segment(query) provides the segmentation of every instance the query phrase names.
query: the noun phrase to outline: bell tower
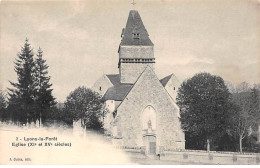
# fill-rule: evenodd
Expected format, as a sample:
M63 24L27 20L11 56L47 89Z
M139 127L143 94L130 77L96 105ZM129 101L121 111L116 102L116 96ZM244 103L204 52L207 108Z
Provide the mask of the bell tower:
M132 84L136 81L147 65L149 65L153 70L155 61L154 54L154 45L150 39L149 40L149 35L147 31L144 26L138 11L132 9L129 14L126 26L122 31L121 37L121 41L118 52L119 54L119 60L118 65L120 77L120 83Z

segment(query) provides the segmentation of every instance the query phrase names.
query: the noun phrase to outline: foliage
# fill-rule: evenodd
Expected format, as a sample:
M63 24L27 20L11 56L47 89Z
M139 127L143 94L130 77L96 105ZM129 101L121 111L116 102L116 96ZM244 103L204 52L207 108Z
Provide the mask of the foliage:
M177 103L180 108L180 112L182 128L188 133L190 137L201 137L201 140L205 140L205 139L213 141L215 137L219 137L225 133L229 115L229 110L230 106L229 104L230 94L222 78L221 77L212 75L208 73L200 73L187 80L182 83L177 96Z
M214 140L216 140L216 149L214 150L221 151L230 151L234 152L237 151L237 147L238 148L236 144L237 144L235 139L227 133L224 134L224 135Z
M7 105L6 96L2 90L0 90L0 110L3 109L5 109Z
M33 78L33 74L34 62L33 58L34 54L33 55L33 50L28 42L27 38L23 47L22 46L21 52L17 54L18 58L15 63L15 73L16 71L18 77L18 81L17 83L11 82L9 83L15 88L8 88L10 97L9 100L9 106L11 106L7 109L11 110L12 115L14 119L18 119L23 121L24 123L27 118L31 119L35 117L34 112L34 94L35 90Z
M244 81L245 82L243 82L239 84L235 87L236 89L236 93L245 92L250 92L250 88L251 88L250 84L248 84L248 83Z
M72 92L71 92L67 99L65 103L65 113L69 114L70 117L71 115L71 120L78 121L76 120L81 120L83 124L86 128L97 129L101 129L103 125L103 118L106 112L105 107L104 109L104 104L102 101L101 96L97 93L87 88L83 87L79 87Z
M258 127L260 119L260 90L256 88L256 85L255 87L251 89L250 96L250 116L251 114L253 119L254 119L252 124L251 126L254 130L258 130Z
M34 59L34 55L33 50L28 42L28 39L26 39L25 43L21 50L17 55L18 57L15 62L15 66L14 68L17 75L17 83L13 82L9 82L14 88L8 88L9 92L9 104L7 110L11 119L24 123L28 121L30 122L40 118L40 114L44 111L48 110L51 106L55 104L52 94L51 84L49 84L50 77L47 76L48 72L47 69L48 67L45 62L42 58L42 52L39 48L36 61Z
M0 90L0 117L2 120L6 118L7 118L6 113L7 101L6 94L5 96L4 91Z
M252 130L252 129L256 131L258 130L258 124L260 117L260 95L258 90L254 88L249 93L247 89L244 92L236 93L232 95L232 101L234 105L232 118L230 120L230 133L239 143L239 149L241 153L243 148L242 144L242 140L251 134Z
M246 136L244 140L243 141L243 152L252 152L259 153L260 151L260 145L257 141L257 135L253 135L255 136Z
M71 117L69 113L64 110L64 108L59 108L58 106L54 106L52 107L48 110L46 116L47 114L46 119L50 121L54 121L65 122L67 125L72 126L73 122Z
M52 85L53 84L49 84L50 77L48 75L48 65L46 64L46 60L44 60L42 55L43 51L39 47L37 57L35 61L34 77L35 91L35 103L36 103L39 110L36 112L38 112L37 115L39 118L41 115L44 119L46 116L46 110L50 108L52 106L56 104L55 99L52 95L52 89L50 88Z
M199 150L203 150L207 147L205 147L206 143L205 145L206 140L205 137L201 137L200 135L195 135L191 133L186 131L185 134L185 148L188 149Z

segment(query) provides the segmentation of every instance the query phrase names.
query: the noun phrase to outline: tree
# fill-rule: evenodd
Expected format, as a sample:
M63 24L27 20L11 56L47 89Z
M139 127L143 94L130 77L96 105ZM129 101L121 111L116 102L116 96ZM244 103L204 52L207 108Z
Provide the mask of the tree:
M234 103L233 110L233 116L230 121L231 128L230 132L231 131L232 136L236 139L238 139L239 145L239 151L242 152L242 141L246 136L249 128L250 122L249 124L250 117L249 113L250 107L249 103L248 94L244 93L237 93L232 95L232 102Z
M72 92L71 92L67 99L65 103L65 111L70 114L71 120L72 120L76 121L81 120L82 125L87 128L95 129L97 130L102 128L103 126L103 116L105 115L106 111L104 107L104 103L103 103L100 95L96 92L84 87L79 87Z
M18 78L17 83L13 82L9 83L15 88L8 88L9 92L9 104L10 108L14 114L13 113L13 117L17 118L21 121L24 121L29 118L29 119L33 119L35 116L34 111L35 113L34 106L34 94L35 90L33 78L34 64L33 55L34 57L33 50L28 42L28 39L26 38L24 46L22 47L21 52L17 54L18 58L15 63L15 71L17 74Z
M249 135L250 130L252 129L256 130L257 128L260 117L260 103L259 92L256 88L251 89L251 92L247 92L248 88L245 89L247 90L240 90L241 92L240 93L236 93L232 95L232 101L234 104L233 116L231 120L230 121L231 129L230 131L233 137L235 137L239 142L239 151L243 153L243 139L248 135Z
M240 83L236 85L229 81L225 81L225 84L229 90L229 92L233 94L234 93L246 92L250 92L251 87L250 84L249 84L246 82L245 81ZM256 84L255 87L257 86Z
M50 78L48 75L48 67L50 67L46 64L46 60L43 59L43 52L40 47L38 50L37 57L35 61L34 77L35 93L35 101L36 105L39 110L37 110L37 118L40 118L40 121L42 117L46 118L46 113L50 108L52 106L56 104L55 99L52 95L52 91L51 86L53 85L49 83L50 79Z
M224 81L226 86L227 86L228 89L231 94L234 93L238 92L236 91L236 87L232 82L228 81Z
M260 119L260 89L259 91L255 85L251 90L250 95L250 114L254 120L252 121L251 125L252 129L256 130L257 132L258 128Z
M228 111L229 105L230 94L222 78L221 77L212 75L208 73L200 73L187 80L182 83L177 96L177 103L180 109L181 123L183 129L189 134L196 137L200 136L202 140L206 140L207 148L208 152L210 149L210 142L214 140L214 138L224 134L226 130L227 123L227 119L229 115Z
M48 66L42 56L43 51L39 48L36 59L34 61L34 55L33 50L28 42L28 40L26 37L25 43L21 50L17 55L18 57L15 62L15 71L18 77L17 83L13 82L10 82L13 88L8 88L9 92L9 101L8 112L10 113L10 117L14 120L17 120L21 122L29 122L34 121L34 122L38 119L41 121L42 116L46 118L46 113L49 108L56 103L54 98L52 95L52 89L49 87L53 86L49 83L50 78L48 75Z
M5 109L7 105L6 97L3 91L1 89L0 91L0 110L3 109Z
M4 92L5 91L0 90L0 119L3 119L1 120L8 118L6 117L6 113L7 101L6 96Z
M260 83L254 84L254 87L253 88L257 90L260 90Z
M241 83L236 86L236 91L237 93L244 92L250 92L251 88L250 84L248 84L248 83L244 81L244 82Z

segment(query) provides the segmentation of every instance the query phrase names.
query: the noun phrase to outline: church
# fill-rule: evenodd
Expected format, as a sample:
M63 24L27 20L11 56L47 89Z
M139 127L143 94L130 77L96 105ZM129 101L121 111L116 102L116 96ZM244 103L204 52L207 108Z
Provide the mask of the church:
M176 103L176 97L178 88L181 84L173 73L161 79L158 78L154 71L155 66L154 46L144 25L138 11L131 10L127 19L126 27L122 29L121 40L118 51L119 56L118 63L119 74L105 74L98 79L93 86L92 89L102 95L107 107L108 111L104 119L104 128L107 134L111 135L113 144L117 146L126 147L141 148L145 154L160 154L163 150L178 149L185 149L185 138L183 130L181 128L179 109Z

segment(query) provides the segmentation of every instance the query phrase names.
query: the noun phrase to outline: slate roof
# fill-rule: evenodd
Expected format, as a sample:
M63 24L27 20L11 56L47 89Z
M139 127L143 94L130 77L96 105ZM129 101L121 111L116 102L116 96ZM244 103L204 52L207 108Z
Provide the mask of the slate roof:
M173 74L171 74L165 77L160 80L161 84L165 87L168 82Z
M149 39L149 35L146 29L145 28L138 11L134 10L131 10L127 21L126 27L122 32L122 40L120 44L120 46L130 46L134 45L145 46L153 46L153 44L151 40ZM133 38L133 32L141 34L139 39Z
M105 100L111 100L122 101L131 89L133 85L134 84L121 84L120 82L120 78L119 74L108 74L106 75L114 86L110 87L104 95L103 98ZM168 82L173 74L171 74L160 80L161 84L165 87L165 86Z
M119 74L107 74L106 76L109 78L110 82L114 85L119 85L120 83L120 79Z
M119 85L115 85L109 88L103 97L104 100L111 100L122 101L131 89L133 85L131 84L123 84Z

